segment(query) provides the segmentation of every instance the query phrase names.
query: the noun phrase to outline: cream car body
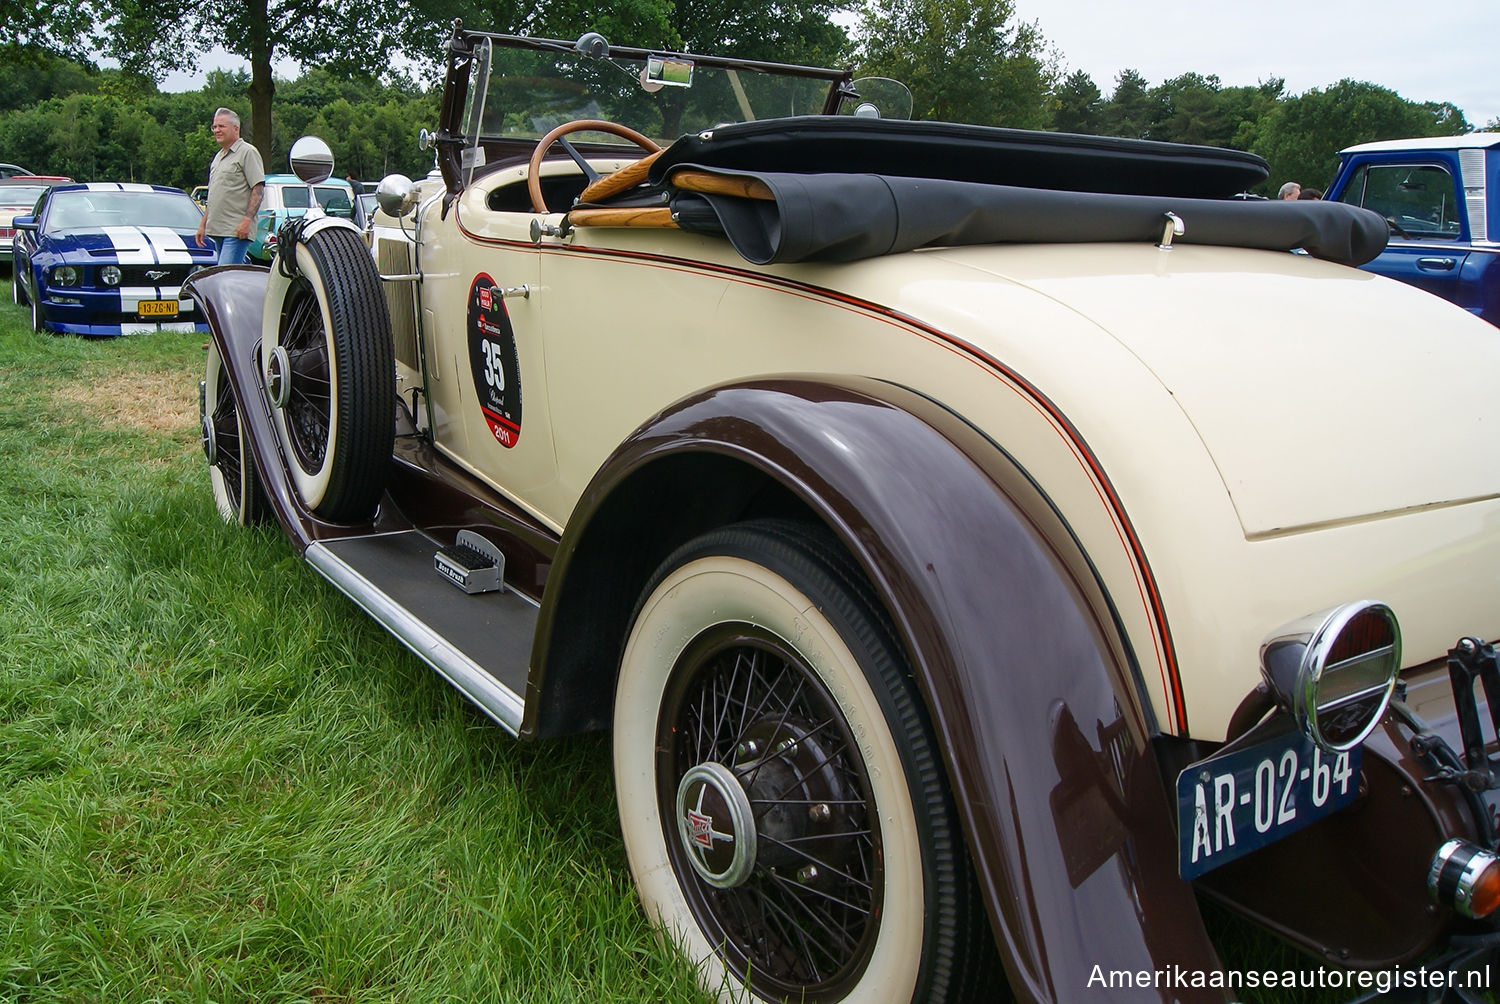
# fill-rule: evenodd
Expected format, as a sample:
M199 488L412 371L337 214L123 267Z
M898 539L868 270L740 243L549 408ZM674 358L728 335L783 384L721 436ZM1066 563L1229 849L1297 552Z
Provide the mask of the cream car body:
M424 197L425 296L454 302L479 272L528 294L506 300L518 343L523 388L546 387L542 401L527 400L524 429L515 446L503 447L467 405L476 393L460 314L427 315L436 360L427 373L439 449L556 530L566 527L578 498L616 447L663 406L707 387L755 376L852 373L917 387L943 401L999 443L1042 483L1104 578L1137 654L1159 724L1179 734L1222 741L1235 708L1261 682L1254 652L1273 628L1352 595L1376 591L1412 626L1403 643L1412 663L1441 657L1465 626L1492 620L1500 583L1499 443L1484 388L1500 367L1500 343L1487 328L1391 282L1303 256L1227 248L1084 245L936 249L849 265L750 266L722 241L671 231L584 227L532 244L533 219L557 227L563 216L489 211L492 191L525 184L525 167L488 174L464 191L450 222ZM1455 602L1440 587L1454 577L1488 585ZM626 339L603 337L626 318L645 318ZM1153 608L1159 602L1173 613L1169 638ZM1433 537L1467 543L1432 554ZM407 364L402 384L419 386L421 373ZM1130 540L1135 534L1150 562L1144 569ZM621 161L600 160L597 171L618 171Z
M1211 896L1319 956L1354 967L1484 968L1500 942L1496 746L1476 680L1500 695L1500 405L1488 388L1500 357L1490 326L1414 290L1353 269L1385 245L1385 221L1350 205L1236 201L1266 165L1236 151L865 118L876 92L843 72L613 47L592 32L573 42L454 30L433 174L419 184L388 177L369 231L326 218L289 229L271 271L219 269L192 282L215 331L203 388L203 437L220 514L248 524L272 512L307 561L508 730L527 740L610 727L622 833L641 902L722 999L937 1003L986 999L1003 975L1021 1000L1074 1001L1091 972L1214 971L1221 963L1198 903ZM1131 999L1223 1002L1225 988L1155 984ZM326 146L291 157L306 182L333 172Z

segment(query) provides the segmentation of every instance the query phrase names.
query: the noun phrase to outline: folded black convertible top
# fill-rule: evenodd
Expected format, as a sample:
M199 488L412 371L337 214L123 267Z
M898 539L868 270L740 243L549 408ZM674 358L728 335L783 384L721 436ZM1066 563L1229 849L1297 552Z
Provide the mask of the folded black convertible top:
M1316 201L1275 201L1234 197L1268 177L1266 162L1251 153L1207 147L935 122L808 116L729 125L681 138L653 158L644 185L604 204L646 207L668 201L674 224L688 231L725 235L745 259L756 264L855 260L927 247L1006 243L1156 242L1172 213L1184 226L1176 241L1286 251L1297 249L1328 260L1357 266L1377 256L1387 243L1388 225L1380 215L1349 205ZM702 184L704 174L727 184Z
M1380 214L1338 202L1205 199L1155 195L1124 195L1056 191L967 182L872 175L719 172L724 177L752 177L771 191L771 200L676 190L671 196L672 215L683 230L726 235L745 260L758 264L806 261L849 261L929 247L1003 243L1155 242L1162 239L1169 212L1181 220L1183 232L1173 242L1289 251L1297 248L1327 260L1356 266L1373 259L1387 245L1388 225Z

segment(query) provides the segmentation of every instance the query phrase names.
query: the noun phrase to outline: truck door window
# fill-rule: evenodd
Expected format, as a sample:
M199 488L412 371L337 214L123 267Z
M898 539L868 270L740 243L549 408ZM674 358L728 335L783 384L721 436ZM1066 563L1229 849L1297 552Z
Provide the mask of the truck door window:
M1414 239L1456 240L1460 237L1462 204L1450 173L1443 166L1430 164L1400 164L1370 165L1359 166L1339 200L1376 211L1394 223L1400 233Z

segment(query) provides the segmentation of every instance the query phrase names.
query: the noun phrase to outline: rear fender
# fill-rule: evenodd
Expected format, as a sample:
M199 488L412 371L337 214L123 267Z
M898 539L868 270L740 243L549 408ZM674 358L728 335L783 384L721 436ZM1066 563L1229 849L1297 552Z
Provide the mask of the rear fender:
M1150 746L1155 729L1134 659L1087 557L1047 497L1002 449L952 413L907 389L872 380L784 380L719 388L661 414L622 445L585 492L562 542L538 626L523 734L550 734L586 694L600 695L614 674L628 609L603 611L587 584L623 572L613 561L661 535L638 521L672 519L640 501L696 491L684 514L698 524L746 518L733 507L752 490L731 483L651 484L680 458L709 455L718 470L738 470L745 481L771 480L834 531L862 567L904 642L931 718L1012 984L1024 1000L1078 1000L1099 971L1213 970L1218 965L1191 888L1178 877L1174 812ZM1141 999L1225 1000L1222 992L1183 990L1141 990ZM623 497L645 516L620 517Z

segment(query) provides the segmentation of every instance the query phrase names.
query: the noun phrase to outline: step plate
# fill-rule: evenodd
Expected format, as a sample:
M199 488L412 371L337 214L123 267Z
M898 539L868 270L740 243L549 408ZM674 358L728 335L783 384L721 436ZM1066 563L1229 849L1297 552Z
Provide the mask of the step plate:
M434 554L441 545L418 530L316 542L303 554L309 563L497 721L513 732L519 731L529 665L529 657L538 614L537 604L512 590L475 594L458 593L433 575Z

